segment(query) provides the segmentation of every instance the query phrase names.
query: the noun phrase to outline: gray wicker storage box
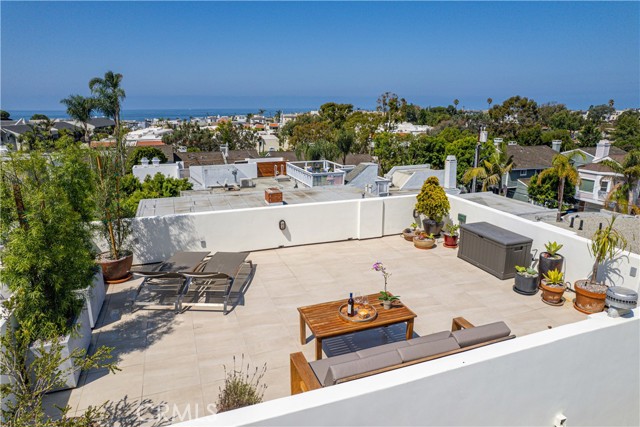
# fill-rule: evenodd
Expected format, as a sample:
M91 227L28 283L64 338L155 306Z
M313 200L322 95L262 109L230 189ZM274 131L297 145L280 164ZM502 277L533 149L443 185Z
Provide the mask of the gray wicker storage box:
M514 278L516 271L514 265L529 266L531 261L531 251L532 239L504 229L486 222L462 224L461 229L458 253L458 257L484 270L501 279Z

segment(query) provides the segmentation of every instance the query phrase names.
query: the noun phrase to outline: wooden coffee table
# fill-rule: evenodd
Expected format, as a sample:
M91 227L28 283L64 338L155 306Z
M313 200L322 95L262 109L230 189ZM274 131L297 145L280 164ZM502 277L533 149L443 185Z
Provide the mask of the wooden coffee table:
M379 294L368 295L368 302L375 304L378 315L374 320L367 322L351 322L343 319L338 312L339 307L348 301L344 299L298 308L300 316L300 338L302 344L306 344L306 325L316 338L316 360L322 359L322 343L323 339L400 323L406 322L406 339L410 339L413 334L414 319L418 316L404 304L394 305L390 310L384 310L377 299Z

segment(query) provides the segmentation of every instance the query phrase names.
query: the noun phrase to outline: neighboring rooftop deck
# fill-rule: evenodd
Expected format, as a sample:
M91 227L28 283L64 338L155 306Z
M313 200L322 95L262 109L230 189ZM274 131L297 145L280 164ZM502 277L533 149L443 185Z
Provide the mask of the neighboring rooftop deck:
M463 316L476 325L504 320L518 337L587 318L568 304L560 308L544 305L538 296L521 296L512 291L513 280L502 281L456 257L457 251L443 247L441 243L433 250L418 250L397 235L378 239L346 241L252 252L249 258L257 265L256 274L245 296L245 303L226 316L219 312L190 310L176 316L171 310L141 310L131 313L132 299L140 279L109 287L107 299L101 313L100 326L94 330L92 344L113 346L121 371L113 376L102 370L83 373L79 388L49 395L47 400L59 404L68 403L74 412L109 400L113 402L110 411L119 403L120 416L135 413L142 401L147 409L157 407L171 415L175 406L181 415L176 421L208 415L207 405L213 408L225 376L223 365L232 366L233 358L242 356L254 367L267 363L265 401L289 395L289 353L303 351L310 361L314 356L314 343L300 344L297 307L343 298L351 291L374 293L382 288L383 280L380 274L370 269L374 261L382 261L391 273L389 288L418 315L415 322L415 334L422 335L449 329L452 317ZM325 340L323 350L329 356L404 338L404 327L400 326Z

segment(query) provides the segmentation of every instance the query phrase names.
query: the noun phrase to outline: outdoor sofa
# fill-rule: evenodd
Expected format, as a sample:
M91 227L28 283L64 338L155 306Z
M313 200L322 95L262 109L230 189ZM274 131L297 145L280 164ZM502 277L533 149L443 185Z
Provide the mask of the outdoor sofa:
M302 352L292 353L290 357L291 394L296 394L353 380L454 354L514 338L505 322L497 322L476 327L462 317L453 318L451 331L444 331L415 338L405 341L400 341L314 361L308 362Z

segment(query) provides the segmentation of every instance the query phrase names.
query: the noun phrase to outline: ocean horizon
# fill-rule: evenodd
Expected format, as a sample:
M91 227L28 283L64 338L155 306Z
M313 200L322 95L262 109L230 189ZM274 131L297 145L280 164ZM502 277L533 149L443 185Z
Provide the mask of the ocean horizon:
M259 109L251 108L196 108L192 109L129 109L121 111L121 119L128 120L142 121L146 119L160 118L171 119L188 119L194 117L244 115L250 113L257 115ZM8 110L11 116L11 120L17 120L23 118L26 120L30 119L34 114L43 114L52 119L58 119L69 118L65 110ZM310 107L306 108L279 108L265 109L264 116L272 117L279 109L284 113L302 113L317 110L319 107ZM94 117L104 117L98 114Z

